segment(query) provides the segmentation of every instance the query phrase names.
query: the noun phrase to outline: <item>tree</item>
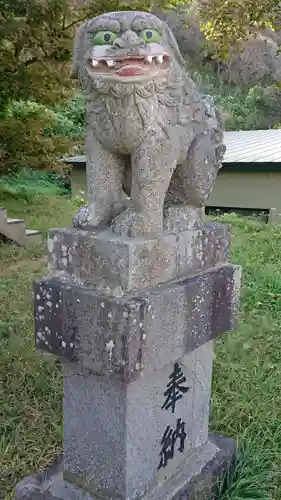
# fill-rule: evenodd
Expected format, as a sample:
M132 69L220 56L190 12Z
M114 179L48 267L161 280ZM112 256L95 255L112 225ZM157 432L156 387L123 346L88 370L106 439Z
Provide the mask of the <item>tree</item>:
M202 23L202 28L205 33L207 39L213 43L215 55L224 58L229 57L229 50L236 42L246 38L251 33L259 28L270 27L274 30L280 30L281 6L280 0L198 0L197 7L201 17Z

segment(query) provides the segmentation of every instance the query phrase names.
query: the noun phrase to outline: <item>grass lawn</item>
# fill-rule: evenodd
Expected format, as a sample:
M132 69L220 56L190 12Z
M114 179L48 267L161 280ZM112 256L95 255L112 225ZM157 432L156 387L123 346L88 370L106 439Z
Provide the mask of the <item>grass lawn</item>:
M234 474L225 480L219 500L246 500L264 499L281 500L281 397L280 393L281 365L281 227L270 228L260 223L229 215L221 218L224 222L231 224L233 233L232 262L243 265L242 311L239 329L217 342L214 369L211 427L218 432L239 438L240 452ZM46 262L45 243L27 249L17 248L7 244L0 245L0 405L0 498L4 500L12 499L13 488L19 479L43 467L61 448L62 428L61 409L61 378L59 369L52 359L46 359L35 353L33 336L32 281L46 274ZM44 230L53 227L69 226L74 208L73 202L61 197L37 197L30 203L18 200L0 200L0 204L7 208L11 217L20 216L26 220L28 227Z

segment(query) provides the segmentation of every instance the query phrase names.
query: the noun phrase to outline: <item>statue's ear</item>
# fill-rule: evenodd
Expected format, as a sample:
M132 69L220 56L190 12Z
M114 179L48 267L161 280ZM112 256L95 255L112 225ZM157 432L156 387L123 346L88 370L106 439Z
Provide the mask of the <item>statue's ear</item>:
M174 55L177 61L181 66L185 66L185 61L181 53L174 35L173 34L166 22L162 21L163 24L165 29L165 33L166 39L173 52Z
M76 33L73 45L72 62L71 78L77 79L79 75L79 70L81 66L82 63L83 65L85 46L85 36L87 28L88 22L84 22L78 29Z

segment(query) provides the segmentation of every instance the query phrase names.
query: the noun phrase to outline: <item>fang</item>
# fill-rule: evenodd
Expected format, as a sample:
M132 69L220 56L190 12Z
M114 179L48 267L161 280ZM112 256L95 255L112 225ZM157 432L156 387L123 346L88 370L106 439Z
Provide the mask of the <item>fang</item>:
M147 62L151 64L153 59L153 57L149 55L150 56L148 56L145 58Z
M157 55L156 58L157 63L162 64L163 62L163 55Z
M92 66L95 67L100 63L96 60L92 60Z
M115 61L111 60L107 60L106 62L108 67L112 67L116 64Z

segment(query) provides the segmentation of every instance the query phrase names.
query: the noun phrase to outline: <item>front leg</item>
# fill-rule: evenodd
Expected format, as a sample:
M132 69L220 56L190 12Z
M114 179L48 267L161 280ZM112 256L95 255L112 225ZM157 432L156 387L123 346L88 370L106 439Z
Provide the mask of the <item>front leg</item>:
M86 145L87 159L86 163L89 205L80 209L73 218L73 226L86 229L108 226L116 214L120 213L124 207L122 185L124 169L124 163L123 158L107 150L100 142L96 140L92 132L89 132L86 138Z
M157 237L161 235L163 231L163 207L166 193L174 170L177 164L178 149L162 131L160 134L153 131L142 145L136 150L132 156L132 185L131 190L132 208L128 209L120 215L115 218L112 226L115 233L119 235L124 235L134 237L140 236Z

